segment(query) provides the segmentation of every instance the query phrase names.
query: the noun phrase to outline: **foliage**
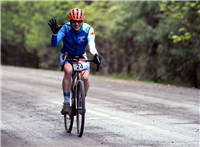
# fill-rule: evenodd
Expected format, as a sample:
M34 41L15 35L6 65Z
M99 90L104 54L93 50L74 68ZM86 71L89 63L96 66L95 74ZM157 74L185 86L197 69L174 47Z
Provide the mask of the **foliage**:
M168 69L171 71L171 77L175 77L179 78L180 81L188 82L192 85L198 88L198 84L199 78L198 76L200 72L199 68L200 64L200 57L199 59L200 53L199 47L200 45L199 43L200 39L200 25L199 27L200 21L199 17L200 15L200 3L199 1L187 2L177 2L171 1L173 2L161 2L160 5L161 11L164 13L165 19L172 21L164 22L171 26L174 24L176 24L174 27L169 30L168 39L172 40L174 44L170 46L168 53L170 61L169 64L165 64L166 67L166 65L172 69Z
M49 19L56 18L59 25L63 25L69 21L68 14L71 8L80 8L84 9L86 16L85 22L91 25L95 29L96 43L96 47L103 60L102 61L101 73L129 77L133 78L137 80L142 79L152 80L155 82L162 82L173 81L186 86L199 87L200 77L200 71L199 66L200 62L200 46L199 42L200 38L200 1L120 1L12 1L2 1L1 4L2 11L1 16L1 34L2 64L9 64L19 66L25 66L38 68L59 69L59 64L58 57L61 46L61 43L58 47L52 48L50 43L52 34L48 24ZM95 66L92 65L92 71L94 71ZM92 55L88 54L89 58Z

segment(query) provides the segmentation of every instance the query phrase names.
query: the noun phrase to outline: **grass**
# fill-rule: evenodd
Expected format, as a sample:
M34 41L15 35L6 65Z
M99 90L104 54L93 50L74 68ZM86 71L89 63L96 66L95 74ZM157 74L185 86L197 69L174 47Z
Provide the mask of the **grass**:
M126 75L120 75L114 74L111 74L107 75L103 75L103 76L116 79L129 80L135 81L136 78ZM147 80L147 79L140 78L138 81L149 82L153 82L151 80Z
M161 84L168 85L183 86L175 81L165 81L159 80L156 82L151 80L145 79L141 77L138 81L150 83L156 83ZM100 76L105 76L105 77L117 79L128 80L136 81L136 78L126 75L120 75L114 74L111 74L107 75L102 75Z

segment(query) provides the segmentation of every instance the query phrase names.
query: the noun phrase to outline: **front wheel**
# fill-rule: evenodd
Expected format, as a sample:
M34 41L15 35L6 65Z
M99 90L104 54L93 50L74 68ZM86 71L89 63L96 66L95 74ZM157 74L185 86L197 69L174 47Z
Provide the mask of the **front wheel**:
M77 88L77 132L79 137L82 137L84 129L85 115L85 92L84 85L83 81L79 80L81 81L78 81Z
M64 119L65 129L67 133L71 133L71 132L73 125L74 116L69 114L64 114Z
M71 133L73 126L74 117L75 105L74 98L72 98L72 102L70 103L72 103L71 108L69 113L65 113L64 116L64 121L65 129L67 133Z

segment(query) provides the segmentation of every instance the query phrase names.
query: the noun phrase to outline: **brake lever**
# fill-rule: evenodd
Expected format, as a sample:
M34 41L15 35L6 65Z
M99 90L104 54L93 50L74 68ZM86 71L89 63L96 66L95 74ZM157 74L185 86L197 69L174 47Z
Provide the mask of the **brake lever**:
M100 64L97 64L97 67L96 72L100 72L99 71Z

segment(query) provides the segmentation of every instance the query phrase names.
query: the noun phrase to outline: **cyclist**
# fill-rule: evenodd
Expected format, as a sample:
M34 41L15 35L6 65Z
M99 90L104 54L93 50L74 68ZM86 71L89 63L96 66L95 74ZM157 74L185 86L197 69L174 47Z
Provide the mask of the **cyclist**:
M61 112L64 113L68 113L70 110L70 98L71 82L71 78L73 70L72 66L67 60L64 64L63 57L66 53L68 58L72 58L75 56L79 56L79 57L87 59L86 50L87 43L88 44L90 52L93 56L94 58L94 62L99 65L101 61L101 57L99 56L95 46L95 36L93 28L88 24L84 23L85 15L84 11L82 9L78 9L74 8L74 9L70 10L69 15L68 14L70 21L62 26L58 27L56 20L57 19L51 19L48 23L53 33L51 41L51 46L56 47L63 39L63 43L61 48L60 57L60 63L61 67L64 66L64 75L62 83L63 92L64 98L63 107ZM84 74L83 77L84 84L85 88L85 92L86 96L90 85L89 80L90 64L88 61L87 65L87 69Z

